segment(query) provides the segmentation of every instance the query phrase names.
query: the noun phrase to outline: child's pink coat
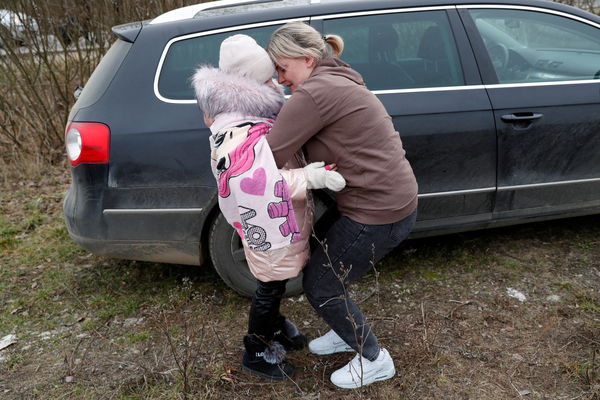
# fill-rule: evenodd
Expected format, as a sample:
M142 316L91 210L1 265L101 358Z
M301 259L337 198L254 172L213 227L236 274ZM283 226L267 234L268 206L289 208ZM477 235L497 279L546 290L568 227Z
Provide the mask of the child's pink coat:
M217 116L211 128L211 163L218 186L219 206L226 219L237 231L241 238L249 267L254 276L261 281L283 280L297 276L308 260L310 253L308 241L312 232L313 208L303 169L305 162L302 156L298 155L287 163L283 170L277 169L266 138L272 122L268 115L247 116L248 110L252 110L253 104L246 104L241 107L246 113L231 112ZM272 110L275 115L282 104L282 95L274 102L273 89L248 79L227 74L213 68L204 67L198 70L193 78L197 96L209 96L217 101L225 101L230 93L238 101L259 102L257 110ZM206 90L208 80L212 90ZM244 91L245 96L234 96Z

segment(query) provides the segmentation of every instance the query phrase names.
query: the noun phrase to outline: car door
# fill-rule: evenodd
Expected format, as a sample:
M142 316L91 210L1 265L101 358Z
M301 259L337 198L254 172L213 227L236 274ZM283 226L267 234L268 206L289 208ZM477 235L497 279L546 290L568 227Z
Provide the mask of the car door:
M470 28L471 36L494 112L498 137L498 193L494 212L496 218L507 218L581 212L600 206L600 71L600 24L562 11L520 6L464 6L459 13Z
M368 88L374 92L387 108L400 135L419 184L419 208L415 237L420 231L461 226L469 224L485 224L490 220L494 201L496 180L496 142L494 120L489 100L482 85L472 52L455 7L435 7L385 10L311 17L311 24L326 34L338 34L344 38L345 48L341 58L362 74Z

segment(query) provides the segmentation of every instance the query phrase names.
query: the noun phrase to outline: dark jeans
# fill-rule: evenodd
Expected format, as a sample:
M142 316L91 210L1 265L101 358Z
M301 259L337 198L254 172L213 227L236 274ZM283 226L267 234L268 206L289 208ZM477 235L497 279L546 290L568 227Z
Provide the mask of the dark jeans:
M392 224L378 225L368 225L356 222L347 217L341 217L334 223L325 235L324 246L318 246L311 256L309 263L304 269L303 288L308 300L315 310L342 339L355 350L371 361L377 358L380 349L376 338L358 306L347 296L348 285L364 275L372 266L403 241L411 231L415 223L416 211L403 220Z
M280 330L285 319L280 313L280 306L281 300L285 292L287 280L275 281L265 282L257 281L257 288L253 298L249 316L248 334L261 336L267 342L271 340L275 331Z

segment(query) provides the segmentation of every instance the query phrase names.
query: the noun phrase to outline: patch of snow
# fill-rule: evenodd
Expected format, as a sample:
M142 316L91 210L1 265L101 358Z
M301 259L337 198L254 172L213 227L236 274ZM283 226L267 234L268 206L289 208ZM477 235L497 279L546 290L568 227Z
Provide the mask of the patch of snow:
M0 350L2 350L17 342L17 338L16 335L12 334L9 334L0 339Z
M128 318L123 321L123 325L126 327L129 327L137 325L143 322L144 318L142 317L140 318Z
M524 294L520 292L515 289L511 288L507 288L507 295L510 297L515 298L521 302L525 302L526 300L526 298Z

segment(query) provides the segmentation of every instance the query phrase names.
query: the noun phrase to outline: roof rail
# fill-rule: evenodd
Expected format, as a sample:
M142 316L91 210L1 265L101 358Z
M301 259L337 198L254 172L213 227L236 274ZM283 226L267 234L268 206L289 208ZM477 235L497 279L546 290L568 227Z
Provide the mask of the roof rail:
M167 12L153 19L149 24L156 24L177 21L192 18L199 13L205 10L224 8L234 6L246 5L253 4L273 2L283 0L218 0L198 4L180 8Z
M216 4L216 3L219 3L219 1L215 1L210 3L211 4L215 4L213 7L209 7L202 10L203 11L226 8L231 7L243 6L248 5L266 3L277 2L284 1L282 0L240 0L235 4L229 4L225 5Z

